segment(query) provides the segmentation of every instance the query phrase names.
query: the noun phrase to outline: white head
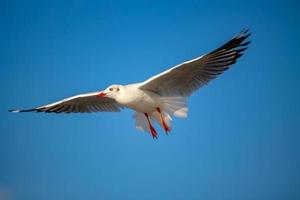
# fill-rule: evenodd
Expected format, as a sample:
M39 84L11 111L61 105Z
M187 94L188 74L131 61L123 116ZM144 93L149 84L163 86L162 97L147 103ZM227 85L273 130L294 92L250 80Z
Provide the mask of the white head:
M105 90L100 92L99 95L99 96L104 97L114 98L115 99L124 88L122 85L112 85L108 87Z

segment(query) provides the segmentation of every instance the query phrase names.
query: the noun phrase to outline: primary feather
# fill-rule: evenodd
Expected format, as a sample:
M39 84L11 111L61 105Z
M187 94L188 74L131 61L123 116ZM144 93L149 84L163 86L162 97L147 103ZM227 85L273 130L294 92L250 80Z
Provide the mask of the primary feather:
M250 36L251 33L248 33L248 29L241 32L235 37L228 42L223 45L215 50L205 55L201 56L189 61L183 63L171 68L159 74L152 77L141 84L140 89L149 91L153 92L162 96L190 96L193 92L209 82L211 80L215 78L229 68L233 64L235 63L240 56L242 56L247 47L250 42L245 40Z

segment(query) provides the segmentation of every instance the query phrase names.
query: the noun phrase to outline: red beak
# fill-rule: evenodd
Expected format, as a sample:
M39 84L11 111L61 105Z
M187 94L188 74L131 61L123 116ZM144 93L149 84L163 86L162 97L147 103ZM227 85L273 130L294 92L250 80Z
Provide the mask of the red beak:
M107 96L106 95L104 92L100 92L98 95L98 96L103 97Z

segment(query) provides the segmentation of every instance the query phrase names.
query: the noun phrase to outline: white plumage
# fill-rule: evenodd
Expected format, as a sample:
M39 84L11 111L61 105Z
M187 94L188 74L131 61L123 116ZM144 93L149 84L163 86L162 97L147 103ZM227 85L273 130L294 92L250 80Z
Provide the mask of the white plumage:
M167 134L171 129L171 124L172 116L181 117L187 117L188 110L187 101L187 97L191 95L194 91L206 84L234 64L246 49L250 41L245 41L250 35L247 29L242 31L232 39L217 49L205 55L196 58L178 65L150 78L144 82L140 83L125 85L112 85L103 91L83 94L67 98L57 102L31 109L23 110L9 110L12 112L29 112L33 111L40 112L67 113L79 113L102 112L110 111L111 112L117 112L126 107L135 110L134 118L136 119L136 128L142 131L146 131L151 133L153 138L157 138L157 133L153 126L154 121L158 122Z

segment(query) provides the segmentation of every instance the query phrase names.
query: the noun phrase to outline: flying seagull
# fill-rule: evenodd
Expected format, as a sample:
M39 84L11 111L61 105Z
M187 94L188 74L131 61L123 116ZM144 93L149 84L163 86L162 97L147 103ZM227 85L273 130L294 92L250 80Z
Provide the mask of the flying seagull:
M247 47L250 42L246 40L250 36L249 29L244 29L232 39L220 47L209 53L175 66L161 73L154 76L143 82L125 85L111 85L105 90L73 96L56 102L31 109L23 110L10 110L10 112L33 112L60 113L80 113L103 112L117 112L126 107L135 111L134 116L136 121L135 125L139 130L151 133L153 138L159 137L152 124L156 121L164 130L167 135L171 130L171 121L173 116L185 118L188 112L187 99L194 91L205 85L211 80L215 78L226 70L242 56Z

